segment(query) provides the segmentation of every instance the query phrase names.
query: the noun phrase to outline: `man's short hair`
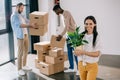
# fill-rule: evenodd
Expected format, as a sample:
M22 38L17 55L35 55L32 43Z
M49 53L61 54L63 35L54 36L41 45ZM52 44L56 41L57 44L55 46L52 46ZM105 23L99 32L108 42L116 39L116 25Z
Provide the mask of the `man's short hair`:
M53 8L53 11L60 9L62 9L58 3L57 6L56 4Z
M23 6L25 5L21 2L17 4L18 7L22 6L23 4Z

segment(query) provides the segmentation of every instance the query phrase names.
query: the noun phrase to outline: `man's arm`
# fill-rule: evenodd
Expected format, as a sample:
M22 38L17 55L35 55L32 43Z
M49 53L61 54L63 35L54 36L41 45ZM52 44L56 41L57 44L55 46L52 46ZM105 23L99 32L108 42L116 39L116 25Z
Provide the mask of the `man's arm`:
M67 32L67 28L66 25L63 31L60 35L62 36Z
M24 17L26 16L21 15L22 17L25 21L25 23L22 23L21 21L20 27L23 28L35 28L36 26L35 25L37 24L34 23L30 24L30 21L26 18Z
M20 27L23 28L33 28L34 26L34 24L21 24Z
M72 25L68 28L71 28L74 32L76 28L76 24L72 16L70 18L70 23Z
M66 33L67 30L66 26L63 31L60 35L57 36L56 40L59 41L60 41L65 33Z

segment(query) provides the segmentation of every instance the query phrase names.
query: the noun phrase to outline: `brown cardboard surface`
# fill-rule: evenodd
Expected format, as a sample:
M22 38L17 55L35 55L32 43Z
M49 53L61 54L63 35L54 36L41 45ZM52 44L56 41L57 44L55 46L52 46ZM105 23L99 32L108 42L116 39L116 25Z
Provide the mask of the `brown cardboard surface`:
M56 73L64 71L64 62L59 62L61 63L54 64L54 73Z
M39 29L29 28L29 30L30 35L36 35L41 36L45 35L45 34L48 30L48 13L46 12L35 11L29 14L30 23L35 23L38 28Z
M52 35L50 43L52 44L50 44L52 48L56 47L60 48L64 48L65 43L66 39L64 38L63 37L60 41L56 41L56 36L54 35Z
M66 54L64 54L64 61L67 61L68 59L68 55Z
M46 56L45 55L45 60L47 63L54 64L62 62L64 62L64 55L62 55L58 57Z
M35 61L35 67L39 69L40 67L38 58L36 58Z
M55 64L51 64L44 62L40 62L39 65L40 63L40 68L39 68L41 73L46 74L44 75L49 75L54 74L59 72L64 71L64 62L62 62Z
M40 72L44 74L49 75L54 74L54 65L48 63L42 62L40 62Z
M61 48L56 48L58 47L54 48L49 51L49 55L53 57L58 57L63 54L63 49Z
M45 52L47 52L49 50L50 46L50 42L48 41L44 41L42 42L34 43L34 50L39 50Z
M48 13L46 12L35 11L29 14L30 23L37 23L37 26L41 26L42 25L42 26L48 24ZM39 27L41 28L43 27Z
M45 56L48 55L48 52L44 52L44 51L37 50L37 56L39 61L41 61L45 62Z
M39 26L38 29L30 28L29 29L29 34L32 35L42 36L46 34L45 33L48 31L48 25L46 24L47 25ZM39 28L40 27L42 28Z

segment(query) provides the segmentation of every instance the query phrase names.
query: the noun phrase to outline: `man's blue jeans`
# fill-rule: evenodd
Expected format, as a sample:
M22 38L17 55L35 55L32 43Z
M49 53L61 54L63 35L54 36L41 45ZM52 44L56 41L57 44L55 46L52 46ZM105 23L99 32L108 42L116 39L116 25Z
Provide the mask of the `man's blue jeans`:
M75 56L73 52L74 49L70 46L71 45L67 43L67 49L68 53L69 65L70 63L69 69L74 69L74 59L75 58L76 63L77 67L78 70L78 61L77 56ZM74 56L74 58L72 57Z

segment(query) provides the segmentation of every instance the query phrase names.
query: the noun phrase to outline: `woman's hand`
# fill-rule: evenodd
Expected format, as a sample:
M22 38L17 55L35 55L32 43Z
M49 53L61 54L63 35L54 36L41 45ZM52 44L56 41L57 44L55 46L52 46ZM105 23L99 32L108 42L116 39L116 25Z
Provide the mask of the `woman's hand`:
M76 50L75 48L74 53L76 56L80 56L85 54L85 51L77 49Z

